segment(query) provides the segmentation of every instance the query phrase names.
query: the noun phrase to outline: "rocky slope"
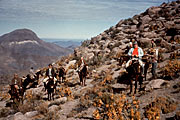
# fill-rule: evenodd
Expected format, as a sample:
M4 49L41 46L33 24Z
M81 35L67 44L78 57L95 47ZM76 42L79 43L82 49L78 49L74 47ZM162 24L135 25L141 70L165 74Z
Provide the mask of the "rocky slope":
M158 7L151 7L141 14L125 20L121 20L118 24L98 35L90 40L84 42L81 47L77 48L74 54L64 57L55 63L54 67L64 66L67 72L65 83L58 85L54 101L47 101L47 95L43 90L42 81L37 88L32 88L26 91L26 98L23 105L15 109L9 107L5 107L5 103L10 103L6 88L1 94L1 100L0 104L1 108L0 112L2 117L1 119L53 119L81 120L92 119L107 119L111 120L130 119L159 119L164 120L172 119L176 120L180 119L180 59L180 35L179 37L180 31L180 1L168 3L164 3ZM134 39L137 40L146 53L150 46L150 40L154 39L157 47L160 51L162 59L159 62L157 71L158 75L158 79L152 79L150 69L148 70L147 81L142 82L144 90L132 96L128 95L129 87L127 76L121 77L126 74L123 66L119 66L117 58L121 56L129 42L129 41ZM79 85L79 79L76 71L76 65L74 65L80 56L84 56L89 66L89 74L86 81L88 86L83 87Z
M1 36L0 39L0 50L1 48L0 54L1 58L0 59L0 75L4 75L4 76L10 73L11 74L15 72L19 72L26 71L30 69L30 67L39 68L37 67L42 67L56 60L61 56L62 56L66 55L70 53L70 50L63 48L54 44L51 44L43 41L38 38L36 34L32 31L27 29L19 29L6 34Z

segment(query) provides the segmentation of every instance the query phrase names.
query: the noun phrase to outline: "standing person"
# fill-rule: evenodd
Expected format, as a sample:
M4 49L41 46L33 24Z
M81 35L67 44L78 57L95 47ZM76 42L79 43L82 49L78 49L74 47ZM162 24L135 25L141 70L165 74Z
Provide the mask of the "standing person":
M15 73L13 79L11 81L11 85L14 85L16 89L20 89L21 86L22 88L22 79L17 76L19 75Z
M156 79L156 71L157 67L158 53L158 49L154 48L156 47L155 41L154 43L154 40L151 41L151 45L152 49L151 47L152 51L152 54L151 52L152 56L152 70L151 71L153 80L155 77Z
M51 63L50 65L49 63L48 68L46 71L46 75L44 80L43 81L44 84L46 84L49 79L53 79L54 80L54 84L57 80L55 76L55 71Z
M141 66L143 70L142 71L143 75L144 73L144 64L141 59L144 54L143 50L141 49L143 48L138 47L138 45L136 41L135 41L133 45L134 45L134 48L131 48L128 53L128 54L131 58L126 64L126 68L129 67L131 61L135 59L138 59L139 63Z

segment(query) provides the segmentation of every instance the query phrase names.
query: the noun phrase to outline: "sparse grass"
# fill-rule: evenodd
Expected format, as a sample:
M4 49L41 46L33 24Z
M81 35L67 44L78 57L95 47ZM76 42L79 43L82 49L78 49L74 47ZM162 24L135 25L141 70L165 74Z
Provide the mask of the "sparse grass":
M163 73L163 77L168 77L172 78L173 77L177 77L175 78L179 77L180 69L180 61L178 60L172 60L174 61L169 61L169 62L166 66L162 68Z

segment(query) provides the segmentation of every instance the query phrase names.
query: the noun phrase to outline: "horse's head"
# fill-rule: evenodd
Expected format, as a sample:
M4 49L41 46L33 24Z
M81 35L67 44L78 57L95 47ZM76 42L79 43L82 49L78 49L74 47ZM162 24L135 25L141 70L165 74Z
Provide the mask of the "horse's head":
M134 71L136 74L140 74L141 72L141 67L138 60L132 60L132 67Z
M126 63L129 59L129 56L121 56L119 60L119 65L122 65L126 60Z

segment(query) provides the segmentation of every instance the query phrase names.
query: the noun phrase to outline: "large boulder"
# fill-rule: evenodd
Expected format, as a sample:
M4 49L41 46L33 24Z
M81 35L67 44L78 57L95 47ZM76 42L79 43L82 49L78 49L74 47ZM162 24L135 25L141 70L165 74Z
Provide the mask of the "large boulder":
M24 115L22 114L24 113L18 112L17 113L13 115L9 115L6 119L7 120L32 120Z
M163 84L168 84L168 81L166 81L162 79L154 79L156 80L151 80L146 86L146 90L159 89L161 88Z
M48 110L50 112L54 112L58 110L59 108L59 106L55 105L53 105L49 107Z
M146 48L150 48L151 46L151 39L149 38L142 38L140 39L139 39L141 46L141 47Z
M26 112L25 115L26 117L31 118L37 115L38 115L38 111L32 111L30 112Z
M142 24L146 24L150 22L152 19L152 17L151 19L149 15L146 15L141 18L142 20Z

